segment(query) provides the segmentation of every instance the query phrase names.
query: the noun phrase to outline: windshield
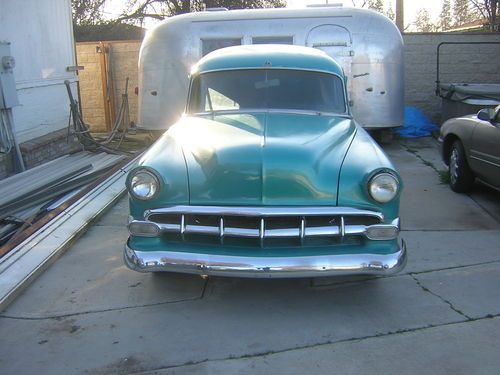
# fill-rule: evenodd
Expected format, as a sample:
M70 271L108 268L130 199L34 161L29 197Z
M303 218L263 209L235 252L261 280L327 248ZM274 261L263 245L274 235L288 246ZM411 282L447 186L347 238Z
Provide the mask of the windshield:
M197 113L218 111L267 109L298 110L321 112L346 113L346 105L342 80L338 76L331 74L311 71L283 69L256 69L252 70L233 70L203 73L193 79L188 107L188 113Z

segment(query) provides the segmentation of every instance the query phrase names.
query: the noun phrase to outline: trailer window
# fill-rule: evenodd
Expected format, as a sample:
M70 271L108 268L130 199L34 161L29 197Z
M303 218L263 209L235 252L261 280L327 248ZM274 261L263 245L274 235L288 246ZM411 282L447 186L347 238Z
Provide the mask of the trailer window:
M253 70L239 70L212 72L202 74L193 78L188 108L188 112L195 113L230 110L275 109L316 111L321 112L346 113L346 108L343 83L338 76L331 74L311 71L283 69L255 69Z
M209 53L218 49L233 46L241 45L241 38L218 38L214 39L202 39L202 57Z
M252 44L278 44L293 45L293 36L283 36L281 37L253 37L252 40Z

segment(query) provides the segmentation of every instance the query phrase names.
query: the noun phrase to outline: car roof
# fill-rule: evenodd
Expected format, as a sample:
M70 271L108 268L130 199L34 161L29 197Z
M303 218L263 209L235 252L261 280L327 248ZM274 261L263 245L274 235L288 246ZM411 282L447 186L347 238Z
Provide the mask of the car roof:
M216 50L208 54L199 61L193 69L192 73L201 73L209 71L236 69L281 68L292 69L299 69L321 71L336 74L342 77L344 76L342 69L338 63L321 50L312 48L292 45L277 45L267 44L265 45L245 45L229 47Z

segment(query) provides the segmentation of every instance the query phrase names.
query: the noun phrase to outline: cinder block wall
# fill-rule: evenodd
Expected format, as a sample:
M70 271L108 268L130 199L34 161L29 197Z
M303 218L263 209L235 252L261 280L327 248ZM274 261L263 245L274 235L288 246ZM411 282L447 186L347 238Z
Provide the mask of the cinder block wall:
M137 124L137 115L138 97L134 91L138 84L138 60L141 41L132 41L128 42L112 42L112 49L113 71L116 103L116 111L119 110L123 92L124 94L126 78L129 77L128 94L130 120Z
M103 93L103 86L101 73L100 54L97 52L98 42L80 42L76 44L77 59L78 65L84 66L84 70L79 71L80 91L80 96L83 118L86 124L90 126L91 130L97 132L106 132L105 115ZM138 84L137 65L139 52L141 41L137 41L121 41L105 42L111 45L111 53L108 55L111 62L111 72L115 94L115 103L116 113L119 110L125 86L126 77L129 77L128 95L130 114L130 121L137 122L137 97L133 91Z
M99 55L95 48L100 44L92 42L86 43L76 43L77 64L85 68L79 71L79 82L80 98L83 118L85 123L90 126L93 131L105 131L105 117L102 86L101 71Z
M483 34L465 33L461 34L439 33L411 33L403 35L405 46L405 99L406 105L414 106L420 109L436 123L440 125L441 98L435 95L436 67L437 47L440 42L499 42L495 45L443 45L440 50L440 82L445 83L500 83L500 34Z

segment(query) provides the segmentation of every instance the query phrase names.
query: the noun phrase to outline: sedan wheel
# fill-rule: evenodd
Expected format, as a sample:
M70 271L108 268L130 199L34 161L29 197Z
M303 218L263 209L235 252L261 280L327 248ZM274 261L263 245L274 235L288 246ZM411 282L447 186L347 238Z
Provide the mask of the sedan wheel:
M450 186L453 191L461 193L467 192L471 190L474 182L474 176L468 165L463 147L460 141L456 140L453 144L451 148L449 161Z

